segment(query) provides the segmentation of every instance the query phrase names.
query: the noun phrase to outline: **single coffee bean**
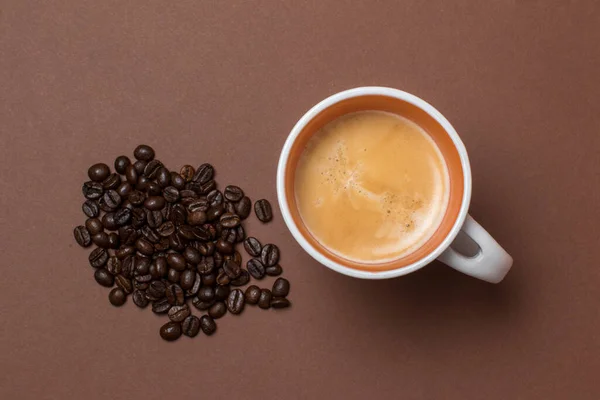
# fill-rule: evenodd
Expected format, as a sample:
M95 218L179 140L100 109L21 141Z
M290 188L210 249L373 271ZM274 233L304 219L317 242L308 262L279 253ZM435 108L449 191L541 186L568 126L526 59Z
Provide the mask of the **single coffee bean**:
M149 301L146 296L144 292L140 290L135 290L132 295L132 297L134 304L140 308L144 308L148 305Z
M101 182L105 180L110 174L110 169L107 164L102 163L98 163L89 167L88 171L88 175L91 180L95 182Z
M99 268L95 270L94 277L97 283L103 286L108 287L112 287L114 283L114 277L104 268Z
M258 303L258 306L262 309L266 309L270 308L270 306L272 295L271 291L267 289L262 289L261 292Z
M168 272L167 277L168 281L172 283L179 283L181 274L180 272L174 269L170 268Z
M216 189L216 183L213 179L207 182L202 184L191 182L187 185L199 185L199 187L195 187L194 190L201 195L203 195L207 194Z
M229 254L233 253L233 247L232 243L222 239L219 239L216 243L216 250L222 254Z
M194 284L196 276L197 273L195 271L187 269L181 273L180 280L180 285L182 289L186 291L192 288Z
M171 305L165 297L159 299L152 302L152 311L157 314L162 314L167 313L171 306Z
M126 173L126 169L131 163L130 159L126 156L123 155L116 158L114 163L114 167L116 172L123 175Z
M114 213L114 221L119 227L130 223L132 215L131 210L127 208L123 208L118 210Z
M168 314L169 319L174 322L181 322L190 315L190 310L188 304L184 304L180 306L174 306L169 309Z
M229 213L236 214L235 205L234 203L227 201L225 203L225 212Z
M172 284L167 287L166 292L166 297L170 305L183 305L185 301L183 289L178 285L176 284Z
M204 224L207 220L207 215L205 212L201 211L198 211L194 212L188 212L187 218L187 222L188 224L193 226L200 225Z
M200 320L196 316L190 315L182 322L182 330L183 334L189 337L194 337L199 333L200 329Z
M212 273L209 273L202 275L202 279L205 286L211 286L211 287L216 285L216 274L211 272Z
M223 204L215 206L211 206L207 212L206 213L208 222L209 221L214 221L218 219L223 214L225 209L224 208Z
M150 184L152 181L148 178L144 176L140 176L135 186L136 189L139 190L143 192L147 192Z
M282 297L273 297L271 301L271 307L276 309L280 309L289 307L291 305L290 301L286 298Z
M169 322L165 324L160 328L160 337L166 341L174 341L180 338L182 334L182 328L180 323L176 322Z
M103 266L107 263L109 256L107 251L103 248L98 247L91 252L88 257L90 265L95 268L98 268Z
M199 211L206 212L210 207L208 200L205 198L198 198L188 205L187 208L189 212L195 212Z
M92 236L103 231L104 228L101 221L97 218L91 218L87 220L86 221L85 226L88 231Z
M87 247L91 245L92 241L92 239L90 233L86 227L81 225L75 228L73 232L74 232L74 236L77 243L82 247Z
M170 174L171 184L173 186L177 189L180 190L184 189L186 183L184 179L181 175L176 172L172 171Z
M198 244L197 248L201 255L206 256L208 256L213 254L215 250L215 246L213 242L195 242L198 243Z
M107 262L106 267L106 268L110 274L116 275L120 274L122 270L122 264L120 260L115 256L111 256Z
M223 267L224 271L231 280L235 279L236 278L240 275L241 271L240 267L237 263L232 260L227 260L226 262L225 260Z
M173 203L174 203L179 199L180 193L179 195L179 190L173 186L168 186L163 189L162 193L164 198L166 202Z
M267 275L272 276L278 276L283 272L282 268L278 263L277 265L266 267L265 271Z
M222 286L229 285L231 281L231 280L227 274L223 271L218 274L216 280L217 284Z
M192 181L197 182L201 184L208 182L213 179L214 173L214 169L211 164L206 163L201 165L197 168L195 173L192 178Z
M202 285L202 279L200 274L196 272L194 274L194 278L192 286L188 289L187 289L185 294L187 298L191 297L196 296L199 291L199 290Z
M101 183L90 181L88 181L83 184L82 189L83 194L86 199L94 200L99 199L102 195L104 191L103 187Z
M246 251L250 256L255 257L259 257L261 253L262 249L262 245L261 244L256 238L252 237L248 237L244 242L244 247Z
M214 190L207 194L207 199L211 207L214 207L222 205L224 200L223 195L219 190Z
M162 188L157 184L153 182L149 182L146 190L148 194L148 196L157 196L162 194Z
M251 200L246 196L244 196L239 202L235 203L234 207L235 209L236 214L243 220L247 218L250 214L251 210Z
M126 181L132 185L136 185L138 181L138 173L134 165L130 165L126 167L125 175Z
M214 265L217 269L218 268L222 267L224 260L222 254L216 251L215 252L213 256L214 260Z
M227 310L227 307L224 302L220 301L213 303L208 312L209 316L214 319L218 319L222 317L226 314Z
M217 327L215 322L214 322L213 318L207 315L203 315L200 319L200 327L203 332L207 335L211 335L215 332Z
M182 226L178 226L176 230L179 235L188 240L195 240L196 236L194 232L194 227L193 227L189 225L180 225Z
M108 247L112 249L118 249L120 245L120 239L117 233L113 232L112 231L109 235L108 233L108 242L109 246Z
M138 161L134 162L133 166L135 169L138 176L139 177L141 177L142 176L146 166L147 162L142 160L136 160Z
M163 217L161 211L156 210L152 211L151 210L147 210L146 215L146 221L149 227L153 229L157 228L161 225L163 221Z
M131 278L134 274L135 270L135 257L133 256L129 256L122 261L121 275L122 275L127 278Z
M235 289L230 292L227 301L227 308L231 314L239 314L243 311L245 302L244 293L239 289Z
M136 250L135 247L128 245L122 245L116 252L115 250L115 255L118 259L122 260L126 258L134 255Z
M230 284L233 286L243 286L247 284L250 280L250 274L245 270L241 270L241 272L239 276L231 281Z
M245 293L245 299L246 303L253 305L257 304L259 300L261 294L261 290L258 286L254 285L250 285L252 286L247 287Z
M137 231L131 226L124 226L119 228L118 232L122 243L128 245L134 245L137 239L138 235ZM132 214L133 216L133 211Z
M190 246L189 246L185 248L183 255L186 261L194 265L195 265L201 262L202 258L202 257L199 251L194 248Z
M244 241L246 237L245 231L242 225L239 225L235 228L234 228L236 235L235 243L240 243Z
M157 174L156 177L156 183L163 189L169 186L171 182L171 175L168 169L163 166L159 169Z
M233 185L230 185L225 188L224 193L224 198L233 203L240 201L244 196L244 193L242 189L238 187Z
M125 181L120 184L116 190L116 191L122 199L127 199L128 195L133 191L133 187L130 183Z
M257 217L260 221L264 223L268 222L272 220L272 211L270 203L266 199L262 199L255 202L254 207L255 213Z
M215 225L211 224L205 224L201 227L208 233L208 236L209 240L214 240L217 236L217 231Z
M176 232L169 236L169 245L171 249L179 252L184 250L187 241L179 234Z
M184 165L181 169L179 173L185 181L186 182L188 182L192 181L193 177L194 177L195 171L194 167L190 165Z
M227 299L229 295L230 291L230 287L228 286L222 286L218 285L215 289L215 299L218 300L223 301Z
M286 297L289 293L290 288L290 284L288 280L284 278L278 278L274 283L272 289L272 295L275 297Z
M261 261L265 267L269 267L277 264L279 260L279 250L277 246L272 244L268 244L263 247L261 254Z
M115 210L116 209L109 206L106 204L104 196L103 196L98 199L98 205L101 211L107 212L114 212Z
M175 225L170 221L169 221L162 223L156 230L157 234L165 238L169 237L171 235L175 232Z
M110 242L108 234L105 232L101 232L97 234L92 236L92 241L96 246L104 248L109 248L110 246Z
M145 226L146 222L146 212L148 211L142 208L133 208L131 212L132 213L132 217L131 222L133 227L137 229L141 228L141 227Z
M109 300L112 305L117 307L121 306L126 302L127 296L125 292L120 288L117 287L112 289L109 294Z
M221 239L225 240L233 245L236 241L237 235L235 231L235 228L230 229L226 228L223 228L221 234Z
M198 294L198 298L199 296L200 300L205 302L209 302L213 300L215 295L215 292L213 288L209 286L204 286L199 289Z
M104 190L114 190L118 188L120 186L121 182L121 178L118 174L114 173L108 176L102 183Z
M147 257L137 256L134 258L135 264L134 273L139 276L145 275L149 274L150 266L152 262L152 260Z
M107 230L112 231L117 230L119 226L118 225L115 219L115 213L113 212L108 212L102 216L102 221L103 227Z
M187 213L184 207L180 204L173 204L171 212L170 219L174 224L178 226L183 224L186 222L187 214Z
M167 276L168 270L166 259L165 257L159 257L153 261L149 268L149 272L154 279L158 279L163 278Z
M142 144L142 145L137 146L135 150L134 151L134 157L138 160L142 160L147 162L153 160L155 156L155 153L153 148L147 145Z
M248 272L256 279L260 279L264 278L266 272L264 266L260 260L256 258L255 258L248 260L248 261L246 265Z
M192 298L192 305L199 310L203 311L207 310L214 304L214 300L209 302L205 302L200 299L200 298L196 296L197 297Z
M158 160L154 159L154 160L149 161L146 165L144 169L144 176L145 176L150 179L154 179L157 177L158 173L163 166L162 162Z
M237 227L240 223L240 218L236 214L232 214L226 213L221 215L220 220L221 225L225 228L230 229Z
M154 252L154 248L152 244L148 239L144 237L141 237L137 239L136 244L136 248L140 253L144 255L151 256Z
M154 301L158 300L166 296L166 286L164 282L160 281L152 281L149 286L149 287L146 292L146 296L149 300Z
M164 197L158 196L151 196L146 199L144 203L144 207L148 209L153 211L156 210L161 210L165 205L165 201Z
M172 253L167 256L167 261L170 267L178 271L182 271L185 270L186 266L186 260L184 256L178 253Z
M224 258L224 262L228 261L230 260L234 262L239 266L241 266L242 262L242 258L240 253L238 251L234 251L234 253L226 256Z
M133 289L133 286L131 280L125 277L121 274L115 276L115 284L120 288L126 293L128 294L132 293Z
M120 204L122 200L118 193L114 190L111 189L106 191L103 196L103 200L107 207L113 209L117 208Z
M137 206L141 205L144 201L145 200L145 196L141 191L135 190L131 192L130 192L127 198L132 205Z
M100 211L99 207L96 201L91 200L87 200L83 203L82 208L82 210L86 216L90 218L94 218L98 216Z

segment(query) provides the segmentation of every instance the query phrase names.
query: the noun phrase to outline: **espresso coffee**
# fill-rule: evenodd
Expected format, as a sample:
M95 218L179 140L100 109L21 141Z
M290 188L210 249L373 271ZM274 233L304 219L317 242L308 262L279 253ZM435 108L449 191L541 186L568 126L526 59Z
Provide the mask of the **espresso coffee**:
M426 131L412 121L394 114L377 111L363 111L343 116L325 125L310 139L300 158L295 175L295 196L300 215L307 229L320 244L335 254L351 261L370 264L386 262L406 256L418 249L430 239L441 223L449 201L449 174L442 153Z

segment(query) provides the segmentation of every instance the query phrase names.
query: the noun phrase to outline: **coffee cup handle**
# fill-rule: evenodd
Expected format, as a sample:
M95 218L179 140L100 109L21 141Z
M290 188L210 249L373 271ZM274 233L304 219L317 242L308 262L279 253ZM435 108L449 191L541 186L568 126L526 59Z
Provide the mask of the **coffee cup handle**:
M513 259L493 238L486 230L469 215L467 217L461 229L461 231L470 237L479 247L479 251L474 257L466 256L460 253L450 245L437 259L455 269L463 273L482 280L492 283L499 283L503 279L510 269L513 263Z

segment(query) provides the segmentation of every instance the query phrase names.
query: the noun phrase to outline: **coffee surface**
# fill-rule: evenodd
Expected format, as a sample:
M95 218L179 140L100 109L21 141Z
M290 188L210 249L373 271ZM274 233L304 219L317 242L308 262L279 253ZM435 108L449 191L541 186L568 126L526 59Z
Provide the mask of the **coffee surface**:
M301 218L314 238L332 252L351 261L366 263L379 263L403 257L418 249L433 235L443 219L449 196L449 179L448 170L441 153L434 142L424 130L412 121L393 114L376 111L364 111L343 116L325 125L310 139L299 161L295 177L295 194Z

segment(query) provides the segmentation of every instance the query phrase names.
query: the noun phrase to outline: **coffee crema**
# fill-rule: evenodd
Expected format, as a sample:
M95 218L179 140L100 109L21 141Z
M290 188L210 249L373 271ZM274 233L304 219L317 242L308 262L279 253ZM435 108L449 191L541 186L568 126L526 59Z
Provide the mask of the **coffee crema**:
M335 254L354 262L372 264L390 261L411 254L431 238L442 222L449 200L449 173L442 154L427 132L414 122L394 114L378 111L361 111L340 117L322 127L309 141L300 158L295 174L295 196L300 215L307 229L320 244Z

